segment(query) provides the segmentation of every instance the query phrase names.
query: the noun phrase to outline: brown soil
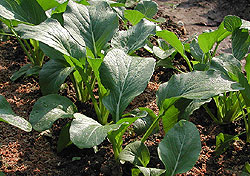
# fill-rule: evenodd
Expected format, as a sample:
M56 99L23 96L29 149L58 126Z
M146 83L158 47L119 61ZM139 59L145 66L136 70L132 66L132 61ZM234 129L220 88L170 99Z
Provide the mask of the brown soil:
M117 163L114 159L111 145L107 140L98 147L99 151L96 154L93 149L85 149L81 150L74 146L71 146L60 153L56 153L56 144L61 127L67 122L58 120L54 125L51 131L44 133L40 133L33 131L29 133L24 132L5 123L0 122L0 170L7 175L49 175L53 176L57 175L64 176L97 176L101 175L110 176L115 176L122 175L127 176L131 175L131 169L133 166L127 163L122 165ZM219 126L214 123L202 108L192 114L191 120L199 128L202 145L202 150L199 159L192 170L183 175L239 175L244 166L245 162L249 162L250 154L250 145L245 143L245 137L243 134L238 142L234 142L226 152L219 156L215 156L215 136L222 132L228 134L238 134L244 130L244 126L242 121L238 121L228 125ZM22 66L28 62L22 50L15 40L11 39L10 41L0 43L0 94L4 96L10 104L16 114L27 119L36 100L42 96L38 84L38 78L34 77L22 78L14 82L10 82L10 76ZM220 14L220 21L228 11L221 8L232 7L227 1L221 1L218 3L214 0L201 1L189 0L170 0L168 1L157 1L160 5L161 13L170 21L174 21L178 22L180 20L184 22L188 34L213 28L218 25L219 18L215 20L211 14ZM157 112L158 110L155 101L155 94L160 83L168 81L170 76L176 72L174 70L161 68L156 70L152 79L144 93L133 100L129 106L127 111L141 106L150 108ZM157 155L157 147L163 136L162 131L150 137L146 143L149 148L151 156L151 160L148 166L151 167L164 168ZM244 1L246 6L240 8L241 4L232 0L231 3L239 4L238 12L233 12L230 8L230 12L235 13L246 19L250 17L242 12L249 12L249 4L247 0ZM82 113L89 112L89 117L93 112L93 107L87 103L86 104L76 103ZM133 133L127 133L124 139L124 145L139 138ZM61 94L69 96L72 100L75 100L73 90L69 89L61 92ZM175 30L173 22L166 26ZM177 6L173 8L176 3Z

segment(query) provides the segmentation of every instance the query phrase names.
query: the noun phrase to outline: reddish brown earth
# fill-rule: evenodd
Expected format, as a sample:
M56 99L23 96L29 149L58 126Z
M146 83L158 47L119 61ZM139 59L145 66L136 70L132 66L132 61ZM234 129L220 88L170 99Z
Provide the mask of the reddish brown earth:
M56 144L61 127L67 122L59 120L54 125L51 131L44 133L39 133L34 131L27 133L0 121L0 170L7 175L49 175L54 176L58 175L63 176L98 176L102 175L109 176L116 176L120 175L127 176L131 175L131 171L132 165L127 163L122 165L115 161L110 143L106 141L98 147L99 151L96 154L93 149L85 149L81 150L73 146L69 147L60 153L56 153ZM244 126L242 121L238 121L228 125L220 126L215 124L205 112L202 108L192 114L191 120L199 128L202 145L202 150L199 158L192 170L183 175L239 175L244 166L245 162L249 162L250 154L250 145L245 143L245 135L241 136L240 140L233 143L226 152L219 156L215 156L215 136L222 132L228 134L237 134L244 131ZM14 82L10 82L10 76L22 66L26 64L27 60L22 50L15 40L11 39L10 41L0 43L0 94L4 96L10 104L16 114L27 119L36 100L42 96L38 84L38 78L34 77L22 78ZM192 34L196 30L199 32L206 28L213 28L213 25L218 25L217 19L213 20L211 14L221 13L220 18L226 14L227 10L221 10L222 7L230 7L226 1L220 1L219 4L211 0L203 1L171 0L169 1L159 1L160 7L162 14L167 20L165 27L174 31L181 32L173 22L182 20L186 26L187 34ZM155 101L155 94L160 83L168 81L171 75L175 73L173 70L160 68L156 70L152 79L144 93L133 100L126 111L128 111L137 107L148 107L152 109L156 112L158 111ZM149 148L151 156L151 160L148 166L151 167L164 168L157 155L157 147L164 134L161 132L151 136L146 143ZM81 104L76 102L79 110L83 113L88 113L89 116L94 113L91 104ZM246 8L239 3L240 10L238 14L249 18L249 2L245 0ZM128 132L124 138L124 145L125 145L139 138L132 132ZM66 95L73 100L75 99L74 92L70 88L61 92L61 94ZM195 18L193 23L189 17L193 14L209 19L205 21ZM166 3L178 4L175 9L171 7L166 7ZM204 6L210 7L205 10L196 10ZM138 53L142 55L148 55L142 51ZM236 1L230 1L236 5ZM209 105L213 108L213 103ZM176 66L180 65L177 61ZM209 20L214 22L210 24ZM185 14L182 10L187 11ZM173 12L168 11L169 8ZM174 10L178 10L177 14Z

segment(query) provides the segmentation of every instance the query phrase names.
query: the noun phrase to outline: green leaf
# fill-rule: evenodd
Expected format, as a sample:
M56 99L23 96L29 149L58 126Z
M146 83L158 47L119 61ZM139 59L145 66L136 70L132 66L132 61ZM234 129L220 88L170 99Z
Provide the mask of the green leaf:
M132 24L133 25L135 25L139 23L145 16L145 15L140 12L136 10L124 10L124 17L129 20Z
M172 99L175 99L177 98L173 97L164 101L163 108L161 108L165 111L163 116L162 118L162 122L164 130L165 133L169 131L180 119L189 120L189 116L196 110L200 108L202 105L211 101L211 97L210 99L201 100L199 99L195 100L191 100L182 98L177 99L174 103L172 106L171 103L168 103L172 101Z
M0 121L2 121L12 125L21 129L27 132L30 132L32 129L32 127L30 123L23 118L18 116L14 114L11 107L5 98L1 95L0 96Z
M164 169L150 168L143 167L139 166L135 166L138 167L141 172L142 172L144 176L160 176L165 173L165 170Z
M50 9L54 8L60 5L60 3L59 3L55 0L36 0L40 5L43 9L45 11L49 10Z
M242 24L242 22L240 18L236 16L229 15L225 17L224 20L224 27L230 32L232 32L236 29L240 28Z
M135 118L123 118L119 120L116 124L119 124L120 126L120 128L116 130L109 132L108 137L109 140L112 144L114 152L115 158L118 159L118 156L119 154L122 150L123 138L122 138L127 129L134 121L138 119L138 117L133 117Z
M63 15L64 19L64 26L78 43L80 44L85 42L87 47L91 49L91 50L96 56L100 53L103 48L111 39L118 28L118 18L116 14L108 4L107 2L102 1L98 1L93 4L94 5L86 6L80 4L69 1L67 9Z
M110 90L110 94L103 98L103 103L108 110L109 110L113 117L113 121L117 122L120 118L122 113L126 108L131 101L138 95L143 92L147 85L153 73L155 64L155 60L152 58L146 58L132 57L128 55L121 50L117 49L114 49L107 53L104 59L103 63L100 68L100 74L101 80L105 88Z
M186 121L180 121L168 132L162 141L159 145L158 149L158 153L160 160L164 163L166 171L166 176L168 176L186 172L192 168L198 158L201 148L200 136L198 131L194 124L190 122Z
M195 60L200 61L198 62L203 63L204 61L203 62L204 56L206 54L204 54L199 45L197 40L194 39L190 44L190 52L192 56L193 56Z
M133 124L134 131L135 131L137 135L141 135L145 133L152 124L153 122L157 117L155 115L151 116L150 114L145 111L141 110L146 113L144 114L146 115L144 115L140 118L137 119ZM154 132L152 133L155 133L158 129L159 128L155 128ZM139 112L140 115L143 112Z
M71 140L70 139L69 129L70 129L71 122L69 122L61 129L59 137L57 144L57 153L60 153L65 148L72 144Z
M135 8L135 10L137 10L143 14L148 18L152 18L158 11L158 4L156 2L152 1L143 1L139 2Z
M220 71L234 80L238 80L237 76L241 71L241 65L240 61L235 58L232 54L228 54L224 53L220 55L212 58L210 66L210 69L218 70Z
M248 54L248 56L246 58L246 62L245 69L247 76L248 83L250 83L250 54Z
M125 31L120 31L114 35L114 36L111 42L112 47L121 49L125 51L126 53L130 54L134 51L144 46L146 42L146 41L150 35L154 35L156 30L156 26L154 23L150 22L147 20L141 20L139 23Z
M195 71L172 76L170 80L167 83L161 84L157 93L157 99L158 105L160 108L164 100L172 97L181 98L179 97L190 99L208 99L218 94L230 91L236 91L244 89L238 83L234 82L220 72L218 71L208 70L210 71Z
M32 66L32 64L27 64L25 65L19 69L19 70L12 75L10 79L13 81L15 81L22 76L26 74L26 73Z
M74 115L74 119L71 124L70 131L69 129L70 134L70 138L73 143L80 149L85 148L90 148L98 145L102 142L103 142L107 135L110 131L118 129L120 126L119 124L107 125L103 126L99 123L91 118L88 117L79 113L75 113Z
M1 0L0 3L0 16L3 18L10 20L16 20L20 22L24 22L34 24L39 24L48 18L47 17L45 13L45 12L36 0L21 0L19 5L15 0Z
M246 161L245 166L243 170L243 173L244 171L247 175L248 176L250 175L250 165L248 161L247 163ZM242 176L242 175L241 174L241 176Z
M119 156L119 159L123 161L127 161L135 165L143 166L146 167L150 160L150 154L148 149L143 142L142 144L141 141L135 141L135 142L128 144L121 152Z
M235 136L230 135L221 133L220 134L216 136L216 147L215 152L216 150L216 155L220 155L224 152L226 151L230 144L231 143L236 140L240 140L239 139L237 135Z
M174 48L184 57L185 57L185 52L183 44L181 42L176 35L172 32L165 30L161 30L163 31L157 31L156 34L159 38L160 37L166 41Z
M43 66L39 74L39 84L41 88L43 95L59 93L58 92L60 88L60 87L64 82L69 75L74 69L74 67L66 66L68 65L62 62L63 61L51 59Z
M199 35L198 40L199 45L202 50L204 53L208 53L212 48L216 42L220 42L225 38L231 34L231 33L227 31L224 27L224 23L221 23L217 30L210 32L203 33Z
M239 59L237 60L242 60L248 52L249 51L250 43L250 38L248 30L244 29L235 29L232 35L232 52L235 58Z
M48 18L50 19L48 19L42 23L36 26L32 26L21 24L15 29L23 39L34 39L38 41L42 42L47 45L68 56L71 56L75 58L82 58L85 54L85 43L83 42L79 45L78 41L74 40L69 32L64 28L61 25L57 20Z
M33 127L36 131L43 131L48 129L52 126L54 122L60 118L71 118L76 111L76 108L74 104L68 98L55 94L49 94L51 95L44 96L38 99L33 108L30 114L29 120Z

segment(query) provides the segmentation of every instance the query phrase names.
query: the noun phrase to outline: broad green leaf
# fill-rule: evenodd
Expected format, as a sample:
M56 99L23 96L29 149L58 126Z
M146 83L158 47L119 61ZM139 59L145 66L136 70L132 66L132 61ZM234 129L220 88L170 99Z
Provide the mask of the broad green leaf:
M155 60L152 58L148 58L132 57L128 55L121 50L117 49L114 49L107 53L104 59L103 63L100 68L100 74L101 80L105 88L110 90L110 94L103 98L103 103L108 110L109 110L112 115L114 121L117 122L120 118L123 112L131 101L138 95L143 92L147 85L153 73L155 64Z
M237 60L242 60L248 52L249 50L250 44L250 40L249 31L245 29L237 29L233 31L232 38L232 52L235 58L239 59Z
M238 79L237 77L241 72L241 65L240 61L235 58L232 54L226 54L224 53L220 55L212 58L210 66L210 69L218 70L222 72L223 73L228 76L235 81L239 80Z
M230 80L229 78L218 71L208 70L210 71L195 71L187 73L172 76L170 80L167 83L161 84L157 93L157 101L160 108L164 100L172 97L176 97L176 98L180 97L190 99L207 99L224 92L242 90L243 88L237 83Z
M135 165L142 166L146 167L150 160L150 154L148 149L143 142L142 144L141 141L135 141L135 142L128 144L121 152L119 156L119 159L123 161L127 161Z
M242 24L242 22L240 18L236 16L229 15L225 17L224 20L224 27L230 32L232 32L236 29L240 28Z
M54 122L60 118L71 118L76 111L76 108L74 104L68 98L55 94L49 94L51 95L44 96L38 99L33 108L30 114L29 120L33 127L36 131L43 131L48 129L52 126Z
M166 41L174 48L183 56L185 56L185 52L183 44L181 42L176 35L172 32L165 30L161 30L163 31L157 31L156 34L159 38L160 37Z
M144 46L146 42L146 41L150 35L154 35L156 30L156 26L154 23L150 22L147 20L141 20L138 24L132 27L125 31L120 31L114 35L114 36L111 42L112 47L121 49L125 51L126 53L130 54L134 51Z
M237 135L235 136L230 135L221 133L220 134L216 136L216 147L215 152L216 150L216 155L220 155L224 152L226 151L230 144L231 143L236 140L240 140L239 139Z
M63 54L77 58L82 58L85 54L85 46L84 42L80 45L77 39L77 41L72 38L71 34L64 28L61 25L57 20L53 19L47 19L47 20L40 24L36 26L32 26L21 24L16 28L16 31L18 31L20 35L23 39L34 39L43 43L55 49Z
M81 45L85 41L86 45L96 56L100 53L103 48L111 39L118 28L118 18L117 16L107 2L101 1L96 1L93 5L87 6L73 2L74 1L69 1L66 11L63 15L64 19L64 26L69 32L76 41Z
M164 169L150 168L143 167L139 166L135 166L138 167L141 172L142 172L144 176L160 176L165 173L165 170Z
M198 42L200 47L204 53L208 53L212 48L216 42L220 42L221 41L229 35L231 34L231 33L227 31L224 27L224 23L222 22L220 26L219 26L217 30L210 32L203 33L198 36Z
M107 125L103 126L99 123L91 118L88 117L79 113L74 113L74 118L71 124L70 131L69 129L70 134L70 138L73 143L80 149L85 148L90 148L98 145L102 142L103 142L107 135L110 131L118 129L120 126L119 124Z
M32 129L32 127L30 123L23 118L18 116L13 112L11 107L5 98L1 95L0 96L0 121L5 122L21 129L27 132L30 132Z
M60 5L60 3L55 0L36 0L40 5L43 9L45 11L49 10L50 9L54 8Z
M0 16L3 18L10 20L16 20L20 22L24 22L34 24L39 24L48 18L47 17L45 13L45 12L36 0L21 0L19 5L15 0L1 0L0 3Z
M137 24L144 18L145 18L145 15L140 12L136 10L124 10L124 17L129 20L132 24L132 25L136 25Z
M158 11L158 4L156 2L152 1L143 1L139 2L135 8L135 10L137 10L143 14L148 18L152 18Z
M41 70L39 74L39 84L41 88L43 95L58 93L59 90L61 85L65 82L66 79L73 70L74 68L75 67L71 67L59 60L50 59L47 63L45 63Z
M164 163L166 171L166 176L172 176L179 173L183 173L186 172L192 168L198 158L201 148L200 136L198 130L195 126L195 125L190 122L182 120L183 121L178 122L171 130L170 129L164 138L159 145L158 149L158 153L160 160Z

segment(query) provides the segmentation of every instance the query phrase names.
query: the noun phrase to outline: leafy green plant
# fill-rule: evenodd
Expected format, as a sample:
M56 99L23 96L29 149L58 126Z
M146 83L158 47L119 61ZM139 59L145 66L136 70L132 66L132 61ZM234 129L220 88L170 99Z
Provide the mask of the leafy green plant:
M28 39L32 38L46 44L41 46L45 54L52 59L46 63L40 73L40 78L39 82L43 94L57 93L61 85L65 80L67 76L70 76L75 88L79 100L84 102L90 99L93 103L98 119L101 124L106 124L109 112L111 112L114 123L119 120L121 113L132 99L134 97L144 90L144 89L153 72L154 64L154 59L142 59L126 55L126 53L131 54L137 49L143 46L149 35L154 34L156 26L153 23L143 20L137 25L132 27L126 31L117 31L118 27L118 16L107 2L102 1L96 2L92 2L92 5L88 6L69 1L67 8L63 15L64 23L63 27L57 20L49 18L44 22L36 26L28 26L23 24L19 25L16 29L24 39ZM133 84L136 84L133 79L133 74L142 76L141 82L136 83L142 86L134 92L132 90ZM97 100L93 92L96 81L98 86L98 98ZM113 95L117 98L116 104L107 99ZM123 50L114 49L108 52L110 39L111 41L111 46ZM106 81L111 76L115 82L111 84ZM147 74L143 73L144 69L148 70ZM137 71L140 67L143 71ZM117 64L121 69L117 69ZM102 13L105 9L106 13ZM77 23L77 29L75 26Z
M186 172L192 168L198 158L201 148L200 138L199 133L195 125L187 121L183 120L175 124L174 127L169 130L166 134L164 138L159 145L158 149L158 153L160 160L164 163L165 169L148 168L146 167L150 160L150 154L146 146L141 141L137 141L126 146L122 152L120 153L119 158L124 161L127 161L133 164L145 175L149 175L156 176L164 174L164 175L168 176ZM138 171L137 174L131 174L134 175L138 175Z

